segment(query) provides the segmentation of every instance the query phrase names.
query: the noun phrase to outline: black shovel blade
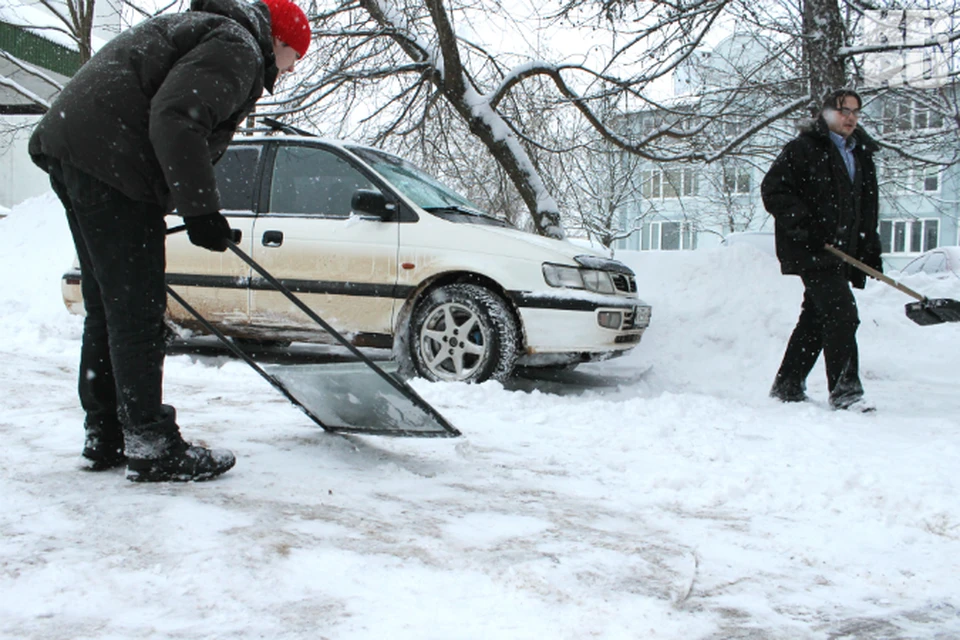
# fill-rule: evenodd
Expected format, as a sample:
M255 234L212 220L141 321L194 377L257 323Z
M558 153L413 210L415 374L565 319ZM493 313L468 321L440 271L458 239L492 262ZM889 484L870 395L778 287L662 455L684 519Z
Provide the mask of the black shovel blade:
M952 322L960 322L960 301L943 298L941 299L929 299L919 302L909 303L905 305L907 318L922 326Z
M269 365L262 367L282 383L284 387L311 416L315 416L326 430L334 432L401 437L457 437L461 433L418 396L402 392L362 362L325 364ZM387 374L395 376L396 364L384 362L377 366Z

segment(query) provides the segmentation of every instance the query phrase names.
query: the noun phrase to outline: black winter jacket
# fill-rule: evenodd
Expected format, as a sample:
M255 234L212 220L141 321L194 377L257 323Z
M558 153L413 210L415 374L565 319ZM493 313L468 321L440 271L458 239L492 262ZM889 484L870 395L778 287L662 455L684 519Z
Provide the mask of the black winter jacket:
M131 199L158 204L167 212L176 208L181 216L193 216L220 210L213 166L225 150L239 124L248 116L265 87L272 92L278 72L272 45L269 11L264 3L249 4L235 0L192 0L190 12L152 18L116 36L76 73L35 128L28 147L35 164L46 170L48 157L65 162L121 191Z
M855 192L841 154L829 135L827 123L822 116L786 145L765 176L761 186L761 193L766 210L775 217L776 247L782 273L798 275L808 271L836 267L844 264L840 259L820 248L825 243L831 244L881 271L881 246L878 231L878 191L876 171L873 154L879 147L859 126L853 134L857 142L854 152L859 172L859 194ZM866 275L851 267L848 271L852 285L859 288L864 286Z

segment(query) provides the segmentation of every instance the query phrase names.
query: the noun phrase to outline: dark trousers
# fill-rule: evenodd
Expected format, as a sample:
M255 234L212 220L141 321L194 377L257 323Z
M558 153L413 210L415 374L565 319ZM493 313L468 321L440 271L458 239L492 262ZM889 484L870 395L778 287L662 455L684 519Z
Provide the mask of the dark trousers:
M49 168L52 186L63 204L80 263L81 286L86 314L84 322L78 387L89 436L92 430L103 440L115 442L122 439L124 431L145 427L162 419L162 371L164 355L163 318L166 306L165 275L165 226L162 209L158 206L131 200L116 190L69 165L54 162Z
M800 316L790 338L774 385L783 388L805 389L805 381L822 351L824 355L831 404L842 405L864 394L859 376L858 349L856 334L859 323L856 302L844 269L839 268L833 270L813 271L801 275L805 290Z

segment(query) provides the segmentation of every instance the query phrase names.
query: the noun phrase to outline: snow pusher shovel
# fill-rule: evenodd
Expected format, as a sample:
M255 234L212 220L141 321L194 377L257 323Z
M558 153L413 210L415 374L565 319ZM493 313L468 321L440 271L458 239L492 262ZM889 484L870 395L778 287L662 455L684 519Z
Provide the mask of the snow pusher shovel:
M918 300L918 302L905 304L905 310L908 318L919 325L923 326L951 322L960 322L960 301L948 298L930 299L898 282L853 257L830 245L825 245L826 250L862 271L868 275L885 283Z
M228 248L355 356L360 362L325 365L260 365L208 321L167 284L166 288L169 295L238 357L242 359L320 427L329 432L404 437L455 437L462 435L437 410L424 400L407 384L372 361L234 243L228 242ZM182 230L182 226L169 229L168 234Z

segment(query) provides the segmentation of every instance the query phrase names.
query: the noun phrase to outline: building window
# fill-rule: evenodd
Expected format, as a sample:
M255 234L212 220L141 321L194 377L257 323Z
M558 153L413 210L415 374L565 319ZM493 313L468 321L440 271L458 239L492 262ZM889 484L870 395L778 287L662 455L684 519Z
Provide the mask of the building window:
M675 250L691 250L696 248L696 234L691 222L682 222L658 221L658 222L649 223L643 233L642 250L662 251Z
M733 118L722 121L722 124L724 136L728 138L735 138L740 132L746 128L746 122L741 118Z
M909 193L936 193L940 191L940 169L934 166L918 168L888 167L886 171L886 179L890 192L902 194Z
M642 196L647 199L661 199L697 196L699 191L697 176L692 168L671 168L669 169L650 169L641 171L642 183Z
M655 116L651 115L645 115L637 119L638 128L638 132L644 135L652 133L659 125Z
M906 100L891 100L884 103L882 113L882 128L884 133L931 129L939 129L943 127L943 114L916 101Z
M751 174L749 169L744 167L723 167L723 179L722 186L724 193L733 195L750 193L751 185Z
M939 246L939 219L914 219L912 220L880 220L880 236L883 253L920 253Z

